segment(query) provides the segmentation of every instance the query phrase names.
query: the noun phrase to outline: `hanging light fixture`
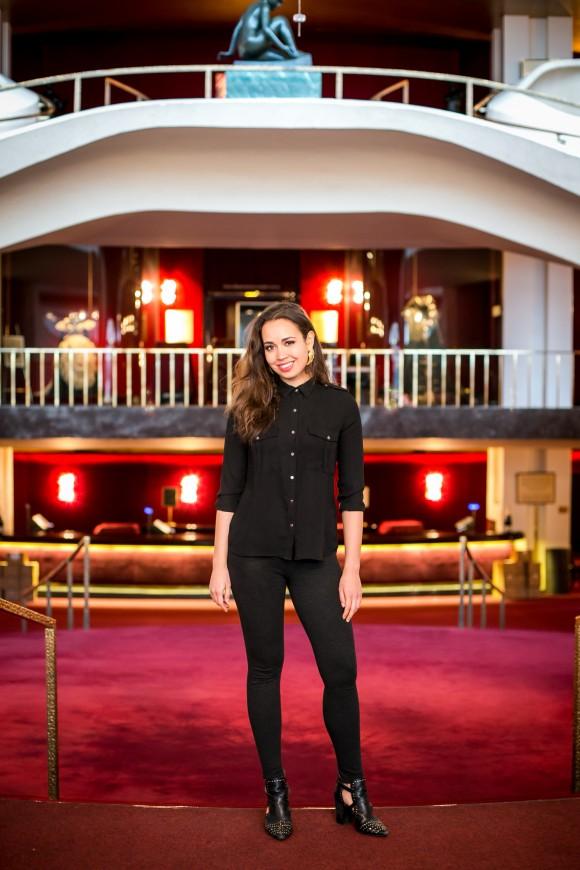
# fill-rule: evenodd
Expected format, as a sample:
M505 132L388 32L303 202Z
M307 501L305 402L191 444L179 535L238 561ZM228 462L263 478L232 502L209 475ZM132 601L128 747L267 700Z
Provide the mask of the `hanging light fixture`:
M298 10L293 16L293 20L298 26L298 36L301 37L301 28L302 24L306 22L306 14L302 13L301 4L301 0L298 0Z

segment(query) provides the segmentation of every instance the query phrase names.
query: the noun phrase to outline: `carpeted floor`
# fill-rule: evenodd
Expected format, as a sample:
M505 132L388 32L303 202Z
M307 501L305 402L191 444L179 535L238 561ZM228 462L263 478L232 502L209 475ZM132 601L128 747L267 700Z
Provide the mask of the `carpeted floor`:
M274 867L278 870L334 870L351 867L361 870L519 870L571 870L576 867L580 846L580 799L452 806L376 808L391 830L387 838L362 837L350 826L338 827L330 809L298 809L293 812L294 832L285 842L275 842L264 833L261 810L242 809L170 808L0 800L0 852L3 866L12 870L79 870L263 870Z
M570 795L572 723L573 633L528 631L460 630L456 628L355 625L358 659L364 763L372 801L376 806L501 801L562 797ZM65 800L250 807L263 805L263 788L245 708L245 658L240 627L236 625L149 627L58 631L58 655L61 797ZM41 631L22 636L12 633L0 637L3 750L0 754L0 795L12 797L46 797L46 782L43 647ZM321 715L321 683L307 639L300 625L286 625L286 658L282 682L284 761L294 806L330 806L336 767Z

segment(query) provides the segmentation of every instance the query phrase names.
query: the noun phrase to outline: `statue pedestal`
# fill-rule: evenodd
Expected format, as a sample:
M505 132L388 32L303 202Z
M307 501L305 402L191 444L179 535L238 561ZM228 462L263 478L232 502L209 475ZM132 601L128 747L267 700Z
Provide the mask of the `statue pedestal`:
M259 62L235 61L232 69L227 71L218 86L219 97L231 98L320 98L322 94L322 74L318 72L303 71L292 69L297 66L311 66L313 57L308 54L302 54L294 60L274 61L263 61L264 65L276 66L275 70L260 70L255 68Z

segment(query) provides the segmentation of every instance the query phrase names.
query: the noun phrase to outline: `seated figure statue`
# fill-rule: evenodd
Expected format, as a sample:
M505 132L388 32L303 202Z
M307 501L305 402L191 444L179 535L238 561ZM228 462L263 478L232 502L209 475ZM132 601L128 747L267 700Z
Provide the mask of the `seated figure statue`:
M298 58L301 54L297 49L290 24L284 16L271 17L271 11L281 5L284 0L256 0L243 13L234 30L229 49L218 54L218 61L229 59L236 54L241 60L271 62Z

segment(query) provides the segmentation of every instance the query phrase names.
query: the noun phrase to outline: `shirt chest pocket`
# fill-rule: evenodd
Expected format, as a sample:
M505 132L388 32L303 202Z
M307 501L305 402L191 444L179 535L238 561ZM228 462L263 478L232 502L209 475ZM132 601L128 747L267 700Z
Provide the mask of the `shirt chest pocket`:
M337 457L338 436L338 432L322 424L318 424L314 423L307 426L307 435L305 448L306 456L306 467L322 471L329 474L334 474Z
M254 438L253 445L255 459L258 470L263 471L271 471L280 469L281 465L280 462L279 431L278 426L272 426L267 430Z

